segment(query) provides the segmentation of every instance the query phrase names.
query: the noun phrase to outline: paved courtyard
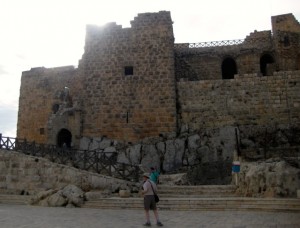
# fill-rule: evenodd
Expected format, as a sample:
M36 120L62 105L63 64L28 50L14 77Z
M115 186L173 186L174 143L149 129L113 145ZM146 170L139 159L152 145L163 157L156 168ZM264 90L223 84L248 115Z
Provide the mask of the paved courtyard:
M122 210L75 208L53 208L30 206L24 206L0 204L0 228L120 228L128 228L143 227L144 219L144 212L137 210ZM160 217L165 227L175 228L180 227L207 227L211 228L218 227L226 227L245 228L251 227L256 228L269 227L276 228L281 227L283 228L300 227L300 213L285 213L257 212L219 211L159 211ZM153 212L151 216L152 227L155 227Z

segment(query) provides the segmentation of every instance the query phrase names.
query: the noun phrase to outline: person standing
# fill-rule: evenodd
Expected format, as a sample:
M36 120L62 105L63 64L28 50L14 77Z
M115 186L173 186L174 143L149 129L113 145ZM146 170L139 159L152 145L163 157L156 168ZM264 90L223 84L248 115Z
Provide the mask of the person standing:
M146 172L143 176L143 182L144 180L142 193L144 196L144 209L145 211L146 223L142 225L147 226L151 226L149 210L153 210L156 221L157 226L163 226L159 219L157 208L154 195L154 192L157 192L157 187L155 183L149 179L149 174L147 173Z
M150 180L156 184L160 183L159 182L159 178L160 172L159 174L158 170L153 167L149 168L151 169L150 178Z

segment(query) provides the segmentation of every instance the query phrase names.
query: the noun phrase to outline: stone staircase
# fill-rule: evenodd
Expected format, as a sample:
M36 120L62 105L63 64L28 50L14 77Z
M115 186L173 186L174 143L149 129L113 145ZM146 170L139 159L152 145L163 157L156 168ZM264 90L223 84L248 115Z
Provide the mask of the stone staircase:
M248 210L263 211L299 212L300 212L300 199L282 198L261 198L239 197L235 197L235 186L229 185L224 185L218 186L214 185L206 186L177 186L159 185L159 193L160 201L157 206L161 210L237 210L250 211ZM131 196L133 197L123 198L117 196L107 197L106 198L96 197L91 200L86 201L83 207L87 208L118 209L134 209L143 210L143 198L136 195Z
M21 195L9 194L1 193L0 196L0 204L7 204L22 205L26 205L28 204L31 197L30 195Z
M173 210L202 211L217 210L254 211L300 212L300 198L261 198L239 197L234 196L235 186L230 185L189 186L181 186L159 185L159 190L160 202L156 205L158 205L159 210ZM93 196L88 199L82 207L87 208L116 209L130 209L143 210L143 198L136 194L132 194L131 197L126 198L122 198L117 195L118 194L107 197L103 196L102 192L91 192ZM24 195L19 195L0 192L0 204L10 204L23 205L27 204L32 196Z

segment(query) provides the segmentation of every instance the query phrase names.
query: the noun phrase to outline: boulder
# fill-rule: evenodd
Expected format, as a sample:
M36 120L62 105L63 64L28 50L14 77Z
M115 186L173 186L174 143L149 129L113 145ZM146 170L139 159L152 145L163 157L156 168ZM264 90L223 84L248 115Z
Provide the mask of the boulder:
M67 197L68 202L73 204L78 207L80 207L84 202L84 193L81 189L74 185L68 185L62 190L62 194L66 199Z
M59 207L66 206L66 205L68 202L68 200L63 196L62 191L58 191L58 192L48 197L47 202L48 202L48 206L53 207Z
M237 193L244 196L265 197L297 197L297 191L300 187L300 169L291 166L283 160L278 159L274 159L261 162L241 162L241 172L239 173L239 177Z
M119 196L122 198L126 198L130 197L130 191L128 190L119 190Z

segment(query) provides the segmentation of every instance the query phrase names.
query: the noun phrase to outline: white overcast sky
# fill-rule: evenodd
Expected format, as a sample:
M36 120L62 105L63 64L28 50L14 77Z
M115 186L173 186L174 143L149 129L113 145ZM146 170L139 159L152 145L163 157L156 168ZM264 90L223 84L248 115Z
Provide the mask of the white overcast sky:
M86 24L104 25L109 22L116 22L124 27L130 27L130 22L138 13L153 12L164 10L171 11L175 39L175 43L213 41L221 40L242 39L255 30L261 31L266 30L271 30L271 16L289 13L293 13L297 20L300 21L300 0L189 0L64 0L0 0L0 112L0 132L5 136L16 137L16 130L20 82L22 71L26 71L33 67L54 67L70 65L78 66L78 61L82 56L84 48L85 30Z

